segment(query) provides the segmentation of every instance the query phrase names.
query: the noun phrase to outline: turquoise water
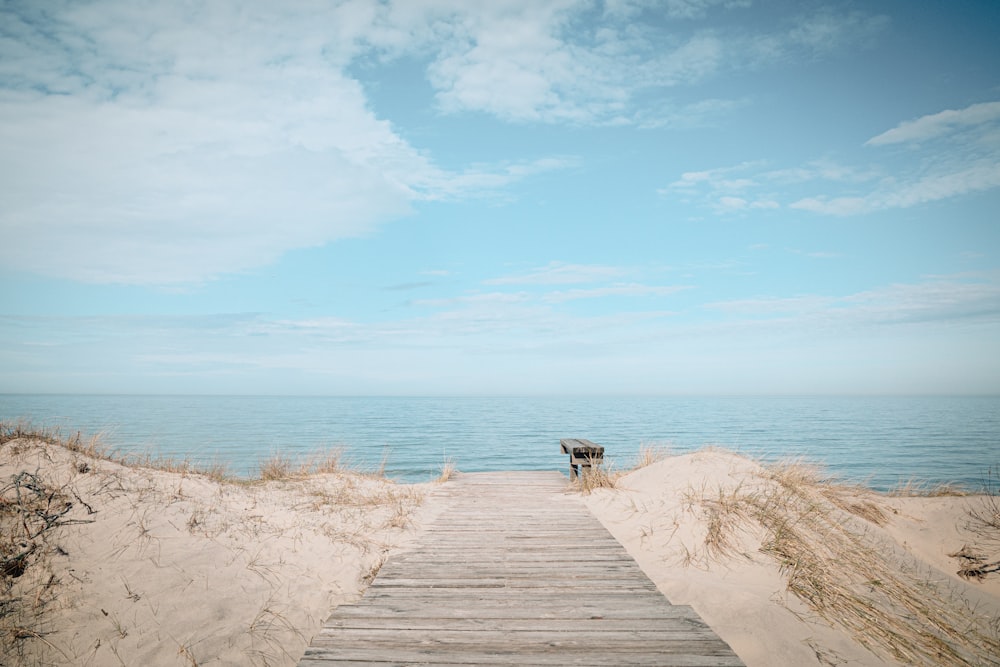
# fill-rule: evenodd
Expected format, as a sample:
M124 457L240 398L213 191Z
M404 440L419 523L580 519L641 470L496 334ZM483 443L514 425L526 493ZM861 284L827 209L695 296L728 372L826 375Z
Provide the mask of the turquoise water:
M298 457L328 446L342 447L349 463L374 469L387 454L386 474L401 481L423 481L434 477L448 458L462 471L513 469L565 469L568 460L559 453L559 438L580 437L605 445L607 458L619 468L630 465L642 445L663 445L679 453L712 444L767 459L798 457L824 464L830 473L883 490L912 479L980 488L990 468L1000 466L1000 397L264 397L226 396L0 395L0 420L25 419L38 426L56 426L64 433L102 434L104 441L122 452L147 452L205 462L222 461L236 473L253 474L260 459L279 451Z

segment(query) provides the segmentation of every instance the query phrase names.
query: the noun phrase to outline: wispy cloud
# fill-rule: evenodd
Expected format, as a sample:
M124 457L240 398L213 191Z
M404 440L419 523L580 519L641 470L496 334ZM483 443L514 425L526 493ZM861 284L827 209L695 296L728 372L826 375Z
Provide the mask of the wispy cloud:
M892 144L924 141L942 136L966 128L995 123L1000 119L1000 102L986 102L974 104L959 110L946 110L901 123L895 127L868 140L865 145L880 146Z
M826 215L851 216L886 210L907 208L1000 187L1000 103L983 103L958 111L947 111L906 122L867 141L866 145L878 148L893 144L908 143L914 147L906 156L880 155L881 163L853 165L824 158L810 161L798 166L777 167L763 160L748 161L732 166L682 173L678 179L657 191L660 195L698 203L722 214L764 209L787 208ZM939 140L925 146L920 143L931 139Z
M754 210L779 209L781 204L771 199L766 199L748 200L742 197L724 196L718 199L715 206L716 211L722 213L730 213L742 211Z
M545 285L585 283L603 281L621 276L625 270L614 266L572 264L560 262L552 262L545 266L521 273L486 280L486 284L494 285L517 284Z
M844 295L806 295L790 297L762 297L730 300L705 304L704 308L754 320L767 320L778 317L799 322L797 326L811 328L815 325L860 326L879 326L924 323L1000 323L1000 283L995 276L942 276L915 283L900 283Z
M699 21L711 13L737 12L751 5L748 0L671 0L665 4L646 0L620 0L604 3L602 13L594 16L592 3L575 0L531 4L522 0L503 0L489 3L389 3L376 12L375 28L364 38L391 59L412 50L430 54L427 76L442 112L484 112L512 122L566 122L578 124L638 124L644 126L689 126L698 121L698 110L708 116L740 105L736 101L709 99L683 105L639 102L647 92L702 82L720 72L807 54L816 57L865 40L883 28L886 19L858 11L846 13L828 10L801 15L779 30L760 34L743 29L704 29ZM663 18L673 19L664 27Z
M202 388L235 390L249 380L280 380L285 391L322 388L356 392L359 386L453 389L442 375L469 364L476 364L477 374L491 379L512 372L519 378L540 378L539 369L557 369L561 360L604 359L613 365L632 358L640 368L676 368L678 364L747 364L757 353L773 355L775 361L801 355L804 340L811 352L800 359L820 369L825 365L814 356L817 349L843 354L846 339L865 341L862 351L899 345L938 340L937 333L958 331L980 353L995 352L1000 316L1000 282L994 273L929 277L921 282L891 284L851 293L761 297L710 302L700 308L631 310L618 307L599 313L581 314L539 297L512 299L492 294L439 302L433 312L391 321L365 322L339 318L274 318L258 314L245 315L89 317L0 317L0 353L7 390L32 386L56 364L64 385L80 374L103 387L160 390L174 386L163 378L198 377ZM996 387L988 372L976 376L983 387ZM993 355L982 360L991 371ZM692 368L700 378L705 368ZM905 363L924 364L920 357Z
M745 36L740 43L739 55L742 59L741 66L758 66L772 62L806 58L816 58L848 47L861 48L871 45L875 37L885 30L889 23L887 16L860 11L843 12L829 7L815 11L790 16L772 32Z
M527 301L530 297L525 293L492 292L440 298L414 300L413 305L417 306L437 308L476 305L476 306L521 303Z
M543 297L545 301L551 303L560 303L573 300L612 297L660 297L669 296L684 290L691 289L691 286L661 286L627 283L587 289L575 289L550 292Z
M888 182L878 189L863 196L855 197L814 197L804 198L789 204L790 208L831 215L846 216L888 209L906 208L976 192L1000 188L1000 156L996 159L981 160L975 163L961 167L950 165L933 173L908 180Z

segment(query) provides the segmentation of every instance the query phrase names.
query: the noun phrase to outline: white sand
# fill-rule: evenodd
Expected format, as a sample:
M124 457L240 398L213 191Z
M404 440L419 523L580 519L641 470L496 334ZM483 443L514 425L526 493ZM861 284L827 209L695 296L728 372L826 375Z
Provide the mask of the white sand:
M221 483L205 477L129 467L88 457L59 446L13 441L0 448L0 486L22 471L36 472L74 506L60 521L88 521L47 530L38 561L15 581L13 596L23 596L25 615L1 618L8 638L12 627L22 627L25 638L14 642L13 653L0 654L0 664L127 665L290 665L301 657L308 642L335 606L358 599L368 577L390 550L413 535L413 513L425 489L348 473L318 475L298 481L245 484Z
M713 512L731 502L732 493L761 493L774 484L757 463L730 453L710 450L669 458L622 477L616 489L597 489L587 498L590 507L673 603L691 605L749 666L798 665L865 665L910 664L913 659L894 660L890 650L876 654L859 644L845 628L818 616L807 604L788 591L787 580L775 559L759 550L769 536L760 524L748 519L731 525L736 547L725 554L716 553L705 545ZM840 501L869 502L883 509L888 521L882 526L852 516L827 503L828 509L874 550L878 563L907 581L925 580L988 632L989 620L1000 617L1000 577L994 576L979 584L957 577L958 561L948 556L977 537L961 528L967 521L966 509L985 500L980 497L891 497L850 489L839 495ZM864 592L866 573L862 572L857 589ZM925 664L949 664L946 660L931 659Z
M435 503L419 504L430 485L408 486L351 473L318 475L295 481L237 484L97 460L55 445L14 441L0 447L0 487L22 471L37 473L56 494L54 507L67 500L74 505L59 521L87 521L54 527L42 534L43 547L29 557L35 560L4 597L21 597L21 612L0 614L6 654L0 654L0 664L145 665L294 665L333 607L358 599L368 577L391 550L404 548L434 511ZM884 650L877 655L857 642L845 628L824 619L788 590L788 580L773 557L760 551L770 536L755 522L722 520L727 545L705 544L712 525L740 493L764 493L775 484L756 463L724 451L706 451L670 458L624 476L616 489L600 489L586 497L588 504L673 603L691 605L749 666L907 664ZM962 527L974 498L888 498L859 490L834 494L840 503L874 503L888 518L881 526L843 512L843 524L857 530L893 572L924 579L969 603L968 617L977 623L1000 615L1000 577L970 583L955 575L958 563L947 555L978 539ZM17 523L6 522L5 530L18 532Z

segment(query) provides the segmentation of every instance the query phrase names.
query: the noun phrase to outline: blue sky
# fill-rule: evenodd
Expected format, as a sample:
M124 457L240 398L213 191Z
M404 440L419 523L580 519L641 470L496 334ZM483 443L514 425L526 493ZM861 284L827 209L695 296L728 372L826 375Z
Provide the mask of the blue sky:
M1000 393L1000 4L993 2L765 2L761 0L497 0L487 3L438 0L311 2L96 2L5 2L0 12L0 392L403 394L653 393L657 394Z

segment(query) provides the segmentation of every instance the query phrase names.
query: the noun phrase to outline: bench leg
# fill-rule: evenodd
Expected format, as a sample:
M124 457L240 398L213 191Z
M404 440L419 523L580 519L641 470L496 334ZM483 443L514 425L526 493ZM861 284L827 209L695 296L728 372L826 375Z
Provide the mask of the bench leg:
M578 476L578 472L577 465L570 463L570 481L576 480Z

